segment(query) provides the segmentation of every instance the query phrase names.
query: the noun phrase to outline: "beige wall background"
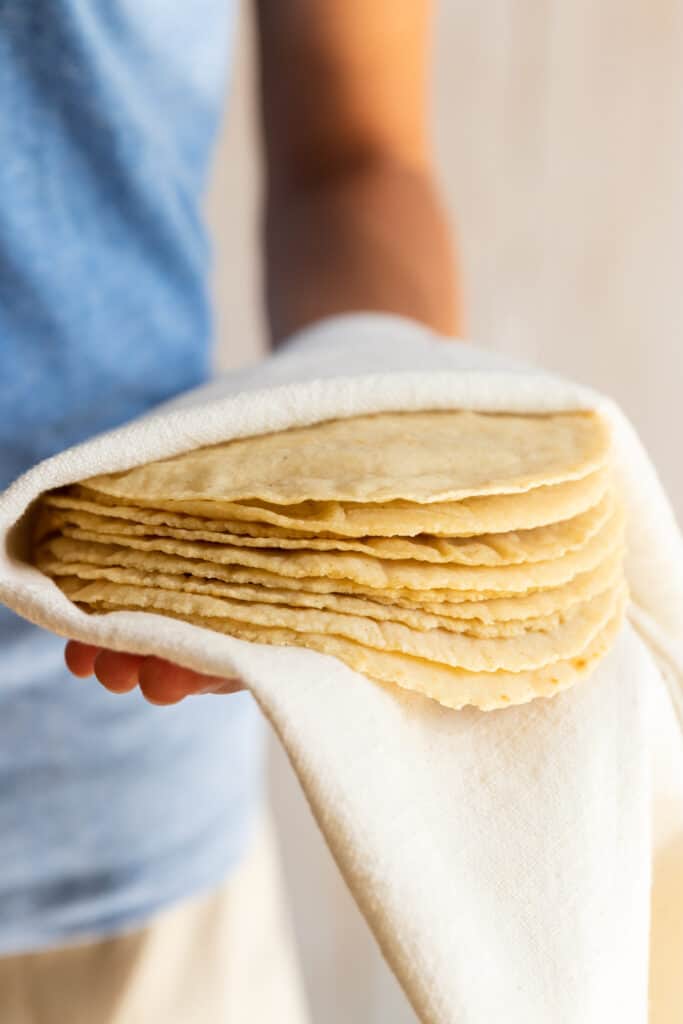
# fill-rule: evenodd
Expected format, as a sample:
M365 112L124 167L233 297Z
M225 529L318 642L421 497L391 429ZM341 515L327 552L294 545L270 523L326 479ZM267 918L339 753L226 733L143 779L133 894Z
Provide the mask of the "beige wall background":
M683 0L488 0L440 0L435 45L434 78L434 130L440 179L459 240L470 336L495 349L528 358L613 394L636 422L683 519L683 400ZM364 924L343 887L281 752L272 744L271 789L312 1012L315 1024L407 1024L415 1019L385 967ZM209 219L217 241L214 278L221 365L238 365L256 358L265 350L258 259L259 172L254 129L253 66L250 57L248 18L243 18L239 53L208 203Z

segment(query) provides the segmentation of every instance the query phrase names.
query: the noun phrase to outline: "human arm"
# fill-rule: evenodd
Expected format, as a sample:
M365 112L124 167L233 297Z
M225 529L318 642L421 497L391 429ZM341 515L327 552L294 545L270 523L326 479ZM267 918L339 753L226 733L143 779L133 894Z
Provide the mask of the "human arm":
M266 174L264 230L267 309L272 336L276 343L310 322L335 313L371 310L401 314L422 322L446 335L460 332L461 319L450 231L436 186L429 130L429 86L432 3L409 0L327 0L323 14L317 0L258 0L261 102Z

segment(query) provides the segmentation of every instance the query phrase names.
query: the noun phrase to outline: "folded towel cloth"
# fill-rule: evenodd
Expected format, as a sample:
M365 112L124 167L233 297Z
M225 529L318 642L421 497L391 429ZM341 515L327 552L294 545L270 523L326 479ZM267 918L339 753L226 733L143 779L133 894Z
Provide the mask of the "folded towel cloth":
M58 455L27 472L0 498L0 599L27 618L64 635L116 649L160 655L206 673L242 676L281 738L341 871L422 1021L443 1024L552 1021L580 1024L611 1020L644 1024L648 1013L648 959L653 849L665 854L683 835L683 778L680 771L683 716L683 542L654 471L628 422L610 400L559 378L507 362L469 345L438 339L422 328L398 318L371 315L334 318L306 331L267 363L228 375L137 421ZM612 650L587 681L552 699L494 712L452 711L416 695L380 687L333 658L312 651L253 644L151 613L122 611L93 617L78 609L50 580L27 563L26 509L43 491L225 440L371 412L452 409L528 413L597 408L610 424L628 517L627 575L632 597L627 621ZM683 999L675 965L683 949L655 974L662 1023ZM683 912L659 886L655 861L655 893L669 915ZM655 927L652 940L664 943L664 930Z

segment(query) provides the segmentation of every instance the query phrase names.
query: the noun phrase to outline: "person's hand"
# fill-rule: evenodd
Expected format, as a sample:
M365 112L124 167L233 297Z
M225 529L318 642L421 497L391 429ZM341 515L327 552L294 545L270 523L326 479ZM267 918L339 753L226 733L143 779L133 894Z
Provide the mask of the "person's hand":
M68 668L77 677L84 678L94 674L100 683L112 693L126 693L138 686L148 702L159 705L168 705L177 703L188 696L203 693L223 694L234 693L245 689L239 680L204 675L152 656L143 656L117 652L70 640L65 647L65 660Z

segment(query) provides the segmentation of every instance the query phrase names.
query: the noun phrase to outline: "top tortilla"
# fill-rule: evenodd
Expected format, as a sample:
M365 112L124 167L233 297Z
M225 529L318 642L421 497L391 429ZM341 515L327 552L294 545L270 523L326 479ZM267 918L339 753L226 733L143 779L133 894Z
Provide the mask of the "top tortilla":
M306 501L384 502L401 499L417 503L456 501L479 495L520 493L539 486L581 479L607 463L610 441L607 426L596 413L580 412L549 415L486 414L466 411L431 411L360 416L238 440L196 450L120 473L100 475L85 481L87 488L124 501L160 505L170 501L232 502L251 499L284 506Z

